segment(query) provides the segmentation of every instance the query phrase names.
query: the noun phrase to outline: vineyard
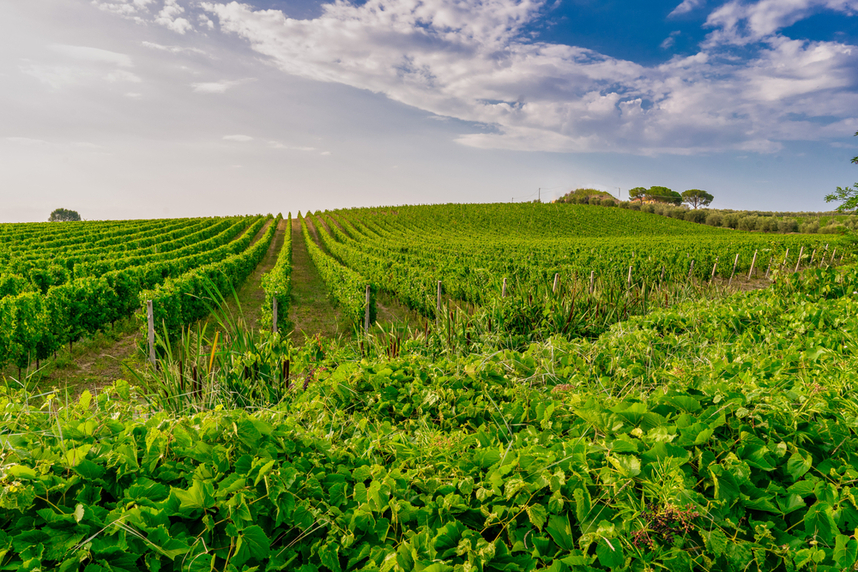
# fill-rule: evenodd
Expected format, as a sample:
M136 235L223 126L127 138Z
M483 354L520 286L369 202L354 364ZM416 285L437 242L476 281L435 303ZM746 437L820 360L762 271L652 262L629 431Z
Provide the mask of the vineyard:
M849 236L751 233L702 225L632 210L583 205L512 204L411 206L331 211L291 215L140 221L0 225L0 360L8 372L0 389L0 570L127 571L427 571L838 571L858 569L858 406L854 373L858 367L858 271L853 265L855 248ZM113 322L136 319L138 351L155 360L105 387L74 396L39 386L38 364ZM308 290L320 290L352 329L334 336L292 329ZM266 258L258 329L249 328L229 301Z

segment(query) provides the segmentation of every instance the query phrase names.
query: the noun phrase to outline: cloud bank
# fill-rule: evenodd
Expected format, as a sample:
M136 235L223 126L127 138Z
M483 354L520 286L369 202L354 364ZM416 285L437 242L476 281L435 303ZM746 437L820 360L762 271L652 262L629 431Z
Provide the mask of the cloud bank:
M284 72L323 82L334 82L368 90L429 113L483 126L457 139L462 144L483 148L569 152L598 151L690 154L734 150L764 153L778 151L787 141L835 138L855 130L854 110L858 105L858 47L837 42L792 39L779 32L797 21L825 9L852 16L858 9L858 0L732 0L712 10L704 24L711 31L697 53L652 67L610 57L586 48L533 41L524 29L549 9L542 0L370 0L360 6L341 0L325 5L319 18L305 20L291 19L279 10L262 10L245 3L203 2L183 7L175 0L138 0L95 2L101 7L131 18L148 18L185 35L197 20L202 33L216 22L221 30L240 37ZM703 0L685 0L670 13L673 17L703 7ZM232 86L231 82L193 85L196 92L221 93ZM670 48L672 36L662 46Z

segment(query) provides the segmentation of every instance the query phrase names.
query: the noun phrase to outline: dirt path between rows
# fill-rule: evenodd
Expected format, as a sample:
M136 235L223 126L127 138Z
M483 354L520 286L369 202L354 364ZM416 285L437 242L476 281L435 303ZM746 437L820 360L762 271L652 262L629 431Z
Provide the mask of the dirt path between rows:
M335 337L339 335L350 335L351 329L338 309L329 298L324 282L309 256L309 252L301 229L300 220L296 218L293 222L292 231L292 290L289 313L290 324L293 331L293 340L299 344L316 334L328 337ZM308 230L315 235L315 229L308 223Z
M419 327L425 321L418 314L400 303L396 297L380 289L376 297L377 319L373 329L377 333L381 331L388 332L394 331L402 333L410 328ZM308 221L308 229L318 245L327 252L319 239L317 230ZM324 218L316 216L324 230L331 234L330 221ZM342 228L334 218L334 222L342 231Z
M261 283L263 275L271 270L276 263L280 250L283 246L285 234L287 230L288 221L284 219L279 222L272 241L266 254L254 270L236 292L234 297L231 292L222 293L227 303L227 308L233 317L240 318L251 330L256 329L262 313L262 307L265 302L265 294ZM254 245L264 234L271 225L271 221L261 228L254 240ZM210 317L205 320L210 329L216 325L216 320ZM238 301L236 305L236 296Z

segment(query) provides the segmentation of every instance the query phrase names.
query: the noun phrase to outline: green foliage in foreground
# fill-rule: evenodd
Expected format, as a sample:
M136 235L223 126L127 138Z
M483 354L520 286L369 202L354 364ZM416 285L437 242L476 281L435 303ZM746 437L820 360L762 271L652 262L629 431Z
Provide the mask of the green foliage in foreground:
M858 272L816 271L782 280L775 288L715 303L683 305L621 323L593 342L553 340L521 352L507 351L461 357L424 356L420 340L403 341L403 357L390 360L357 357L340 348L309 344L295 360L297 373L281 405L253 412L215 408L175 418L144 406L124 381L99 396L60 406L51 397L36 408L22 392L7 390L0 398L0 570L421 570L425 571L508 570L796 570L837 571L854 569L857 553L858 502L853 489L858 478L858 402L854 372L858 367Z
M836 192L825 196L826 202L840 201L842 203L835 209L840 212L851 212L858 209L858 182L852 187L839 187L838 185Z

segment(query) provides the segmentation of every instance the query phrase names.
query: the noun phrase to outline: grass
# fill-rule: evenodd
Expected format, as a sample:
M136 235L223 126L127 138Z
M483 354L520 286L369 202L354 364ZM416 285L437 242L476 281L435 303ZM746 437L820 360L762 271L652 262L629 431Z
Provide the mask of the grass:
M310 259L308 250L301 233L300 220L295 218L292 225L292 294L289 312L289 318L297 343L303 343L316 334L326 337L334 338L351 334L351 328L342 314L329 299L324 282Z

